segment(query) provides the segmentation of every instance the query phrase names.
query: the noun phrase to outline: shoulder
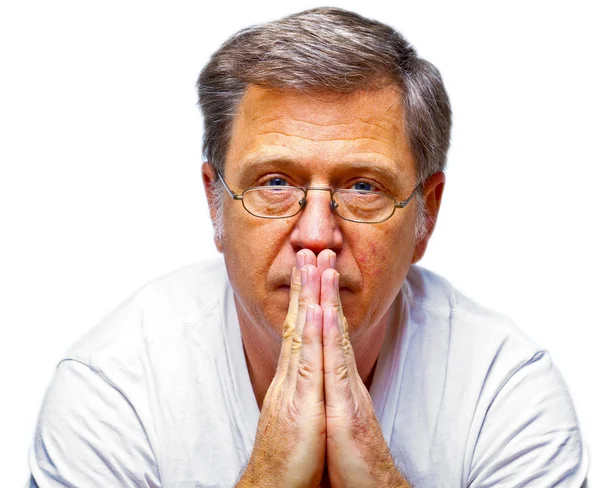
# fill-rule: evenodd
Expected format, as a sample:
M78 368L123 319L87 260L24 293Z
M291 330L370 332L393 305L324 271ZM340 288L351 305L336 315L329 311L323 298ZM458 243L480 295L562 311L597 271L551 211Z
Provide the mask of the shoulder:
M68 350L65 359L74 359L93 368L98 369L118 358L133 357L142 352L151 344L168 338L181 332L181 328L187 325L201 323L212 314L218 314L218 306L227 285L227 276L223 260L214 260L186 266L150 282L143 286L86 334Z
M455 289L447 280L425 269L412 266L405 281L404 294L409 310L410 348L431 382L438 381L448 419L458 423L459 411L465 416L465 423L470 424L467 436L464 440L464 452L469 486L487 486L501 484L501 480L511 480L511 486L521 486L529 473L544 473L548 480L553 477L581 484L588 468L575 412L566 385L548 353L532 340L509 318L479 305Z
M508 317L478 304L460 292L449 282L441 276L418 266L412 266L405 281L404 292L410 311L411 322L424 334L439 334L445 338L449 348L485 362L499 359L498 354L512 364L524 364L543 350L532 340Z
M451 393L449 397L458 404L470 403L470 409L476 403L482 406L486 401L490 402L497 391L520 369L544 356L548 361L547 352L532 340L508 317L479 305L459 292L444 278L423 268L412 266L405 281L403 292L407 310L407 335L410 363L422 370L423 374L445 385Z
M217 261L187 266L143 286L71 348L60 363L41 410L34 447L29 461L35 480L58 479L71 486L123 486L122 472L130 479L141 480L140 485L191 476L195 472L211 478L222 467L237 463L236 454L240 449L238 404L232 376L233 363L225 325L225 314L232 311L231 293L223 261ZM181 463L181 459L189 459L191 454L219 450L228 453L217 468L199 459L196 465ZM72 451L69 461L63 449L56 446L59 441L66 442ZM92 464L101 466L96 470L85 469ZM240 354L234 357L244 359L240 338ZM76 467L68 467L74 458ZM211 434L198 436L197 431ZM216 443L214 439L231 440Z

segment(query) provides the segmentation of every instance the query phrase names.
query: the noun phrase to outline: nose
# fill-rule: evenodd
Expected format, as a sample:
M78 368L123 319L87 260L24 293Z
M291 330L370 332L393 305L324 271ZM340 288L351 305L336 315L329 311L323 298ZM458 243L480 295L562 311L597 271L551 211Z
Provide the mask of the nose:
M321 251L325 249L330 249L339 254L342 246L343 238L341 230L339 227L339 219L335 213L331 210L331 191L327 188L309 188L307 194L305 206L303 210L296 221L290 237L290 241L296 252L302 249L309 249L317 255Z

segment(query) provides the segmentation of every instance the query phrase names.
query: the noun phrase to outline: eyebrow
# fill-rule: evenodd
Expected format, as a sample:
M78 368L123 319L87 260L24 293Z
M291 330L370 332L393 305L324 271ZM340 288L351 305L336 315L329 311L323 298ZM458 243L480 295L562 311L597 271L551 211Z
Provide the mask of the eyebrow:
M380 162L361 160L348 161L341 164L341 168L345 171L349 171L369 173L375 173L389 182L401 185L403 179L405 179L400 171L395 171L386 164L381 164ZM243 176L257 172L263 169L271 168L275 166L290 166L298 168L298 163L290 158L280 157L272 157L268 155L257 154L250 157L240 164L239 173Z
M345 162L343 166L344 170L351 170L356 172L375 173L391 183L401 184L403 177L401 171L394 171L386 165L382 165L374 162L360 161Z
M239 167L239 172L241 173L259 170L264 167L268 167L281 164L282 165L293 165L294 161L288 158L282 157L273 157L268 155L262 154L255 154L240 162Z

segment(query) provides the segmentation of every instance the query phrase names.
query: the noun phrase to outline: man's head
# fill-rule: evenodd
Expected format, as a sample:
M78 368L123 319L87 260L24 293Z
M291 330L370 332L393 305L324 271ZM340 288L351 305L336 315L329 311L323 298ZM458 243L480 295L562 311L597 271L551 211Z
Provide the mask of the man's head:
M280 292L285 292L296 252L305 247L317 253L324 248L337 252L344 308L353 330L382 317L400 287L410 264L421 258L436 218L443 187L443 170L449 143L451 120L450 105L437 69L418 57L410 45L390 27L335 8L319 8L241 31L230 39L213 56L198 79L199 102L205 118L204 155L210 165L203 168L219 250L223 251L232 285L248 316L275 329L287 307ZM413 204L397 211L388 221L376 225L343 221L330 210L327 192L309 191L305 210L290 219L269 220L252 216L236 201L223 199L224 188L216 176L218 171L237 194L249 186L283 184L305 187L370 188L387 193L399 201L406 198L415 186L422 185Z
M203 152L206 160L218 171L222 173L231 139L231 128L241 100L248 87L252 85L276 88L288 88L303 91L331 91L337 93L349 93L359 89L374 88L392 85L399 89L407 137L416 162L418 179L422 183L431 175L444 169L450 140L451 114L450 104L438 70L430 63L418 57L415 51L401 35L389 26L348 11L334 8L317 8L262 25L250 27L239 32L222 45L201 73L197 84L200 106L204 116L204 133ZM417 238L427 232L426 216L422 203L418 199L419 213ZM223 231L222 215L219 211L215 222L217 239ZM215 195L221 208L223 189L219 186Z

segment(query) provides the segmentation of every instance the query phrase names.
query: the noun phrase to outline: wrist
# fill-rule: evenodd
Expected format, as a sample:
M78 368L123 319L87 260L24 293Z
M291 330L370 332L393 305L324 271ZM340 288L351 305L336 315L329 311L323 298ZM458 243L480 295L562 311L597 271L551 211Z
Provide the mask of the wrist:
M382 471L381 470L377 482L377 486L386 486L396 488L412 488L408 482L397 469L395 466L392 466Z
M256 453L253 453L241 477L235 487L238 488L248 488L275 487L280 486L282 475L276 475L273 471L274 468L273 461L269 462L260 459L256 459Z

